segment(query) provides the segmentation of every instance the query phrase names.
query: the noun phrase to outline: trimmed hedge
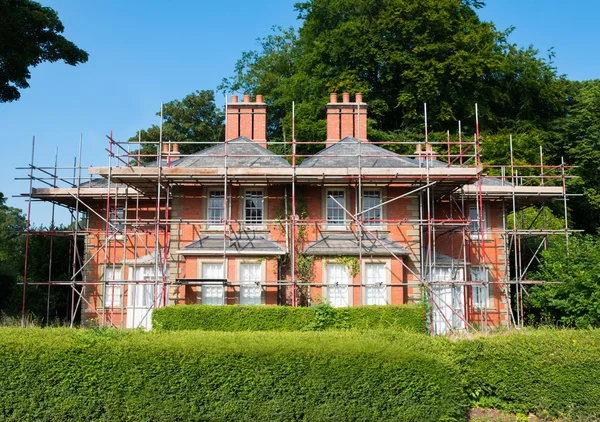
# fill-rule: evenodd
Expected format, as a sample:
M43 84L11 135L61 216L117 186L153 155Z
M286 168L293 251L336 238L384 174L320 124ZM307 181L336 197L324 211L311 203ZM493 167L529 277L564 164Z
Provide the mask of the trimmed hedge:
M470 340L457 341L454 352L463 374L465 390L471 399L471 406L493 408L524 414L533 413L541 417L556 417L567 420L600 420L600 330L526 330L505 335L496 335Z
M169 421L174 420L298 421L380 420L417 421L452 421L466 419L466 401L458 368L440 345L426 336L407 333L303 332L224 333L195 331L151 333L104 330L32 329L0 329L0 420L85 420L108 421L135 420Z
M177 305L157 309L152 312L153 327L158 330L193 330L216 331L294 331L328 329L385 329L390 328L415 332L426 333L426 311L424 307L417 305L351 307L347 308L333 308L327 305L319 305L311 307L263 306L241 306Z

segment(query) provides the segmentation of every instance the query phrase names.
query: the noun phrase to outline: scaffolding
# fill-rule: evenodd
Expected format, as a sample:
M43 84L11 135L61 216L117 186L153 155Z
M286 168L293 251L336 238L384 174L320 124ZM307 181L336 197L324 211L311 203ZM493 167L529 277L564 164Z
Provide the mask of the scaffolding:
M525 319L523 299L529 285L555 282L528 279L528 273L547 244L548 236L562 235L567 239L573 231L567 223L567 179L572 178L570 165L545 165L541 146L539 165L516 165L510 136L510 165L483 166L481 162L481 141L477 111L473 138L464 139L460 121L455 136L448 131L445 142L429 140L426 104L424 108L424 140L413 142L369 142L361 137L361 108L358 100L358 156L339 154L332 157L348 160L357 158L358 166L319 172L300 166L301 162L315 155L297 152L311 146L333 146L336 142L297 141L295 135L295 107L292 103L292 140L267 143L286 152L274 155L288 161L289 168L257 168L232 165L231 160L257 158L262 156L232 151L226 127L222 153L204 156L224 160L219 168L181 168L173 165L177 160L197 154L180 154L178 145L163 139L161 106L160 139L156 141L117 141L111 132L107 137L107 166L85 168L81 165L82 137L73 166L58 166L58 151L52 166L35 165L35 136L32 141L31 164L17 169L28 171L29 192L23 195L28 198L22 309L23 322L27 312L27 286L35 285L47 286L49 298L51 288L68 288L71 292L69 323L73 327L79 313L83 327L94 317L99 325L133 328L146 325L153 308L184 302L195 287L223 286L223 303L232 303L248 281L229 277L229 248L242 236L254 236L254 231L231 210L243 201L243 187L277 186L266 200L283 204L281 215L263 215L261 230L281 233L278 242L283 252L277 256L276 279L255 281L250 284L263 293L276 291L277 305L303 306L316 299L310 291L325 287L326 281L314 282L299 271L298 262L307 243L306 232L318 238L328 220L299 211L300 195L306 196L306 188L332 186L355 191L354 210L330 194L325 197L344 211L344 226L357 238L359 266L357 281L348 281L348 289L361 288L361 305L366 304L363 290L368 287L363 262L363 242L377 243L402 268L403 280L379 282L380 287L402 287L402 302L428 301L432 334L466 330L485 330L502 325L523 327ZM197 218L183 217L176 212L184 199L198 204L197 198L178 197L183 188L204 192L205 186L220 187L223 214L218 221L222 236L222 274L184 276L186 263L181 254L183 232L191 232L199 237L215 220L205 212ZM72 268L69 280L43 280L28 280L28 248L30 236L69 236L72 240ZM418 168L369 168L363 163L380 155L370 155L364 144L412 152L398 155L419 163ZM406 239L408 257L399 256L378 236L379 226L403 232L416 231L415 240ZM52 203L52 219L49 231L34 231L31 227L32 203L43 201ZM545 227L546 205L549 201L562 201L564 228L552 230ZM417 208L410 217L385 215L382 209L392 203L412 198ZM392 189L398 195L381 196L380 203L366 209L362 203L365 189ZM69 231L55 231L54 209L57 205L68 209L72 217ZM532 204L541 205L531 227L524 226L523 208ZM501 217L501 227L488 222L499 217L488 210L492 205ZM188 142L201 150L216 144L211 142ZM491 296L497 303L493 318L486 302ZM367 220L366 215L377 208L379 220ZM208 200L206 193L199 193L204 209ZM50 242L49 258L51 266L54 251ZM146 152L145 146L155 147L157 152ZM83 239L83 252L76 246ZM541 227L532 226L540 217Z

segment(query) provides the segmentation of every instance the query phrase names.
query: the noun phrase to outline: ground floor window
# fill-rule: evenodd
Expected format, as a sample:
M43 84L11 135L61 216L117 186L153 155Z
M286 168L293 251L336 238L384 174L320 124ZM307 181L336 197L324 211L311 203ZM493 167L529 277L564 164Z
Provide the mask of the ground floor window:
M465 329L464 285L460 284L453 284L453 282L461 283L464 279L462 270L455 267L433 267L427 277L431 290L430 294L432 298L433 305L432 312L433 319L432 324L436 334L444 334L454 330Z
M114 266L109 264L105 269L104 276L104 281L107 282L104 286L104 293L103 297L104 307L108 308L121 307L123 303L123 294L122 271L120 266Z
M262 277L262 267L260 263L250 263L242 262L240 265L240 304L247 305L260 305L262 302L262 290L261 285L256 283L261 281Z
M366 296L365 301L366 305L387 305L386 288L386 265L382 263L366 263L365 266L364 283L366 284L365 291Z
M345 307L349 306L349 289L348 285L349 279L349 275L345 264L335 263L327 263L327 301L334 307Z
M224 294L225 288L223 284L217 281L215 281L212 285L210 281L201 285L202 297L202 304L211 305L224 305ZM202 280L220 280L224 279L223 263L202 263Z
M485 268L471 268L471 277L474 282L483 282L486 284L476 285L472 285L472 297L473 307L480 308L489 308L489 291L490 291L488 283L489 282L488 275L488 270Z

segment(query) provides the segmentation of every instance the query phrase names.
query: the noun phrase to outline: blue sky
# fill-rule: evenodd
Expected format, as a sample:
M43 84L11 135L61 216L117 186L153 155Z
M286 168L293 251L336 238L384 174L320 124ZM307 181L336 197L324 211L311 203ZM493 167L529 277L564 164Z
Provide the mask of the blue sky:
M80 1L70 0L40 0L43 4L55 8L66 28L65 35L90 54L90 61L74 68L61 63L43 64L32 70L31 87L23 91L20 101L0 105L0 136L5 165L0 170L0 191L9 198L8 205L26 209L26 201L12 196L28 190L28 182L13 180L26 175L26 171L13 169L30 163L32 135L36 136L35 165L53 165L56 146L59 150L59 165L71 166L78 149L80 132L83 136L82 165L106 165L107 134L112 130L115 138L123 140L158 121L155 113L163 102L181 98L197 89L214 89L223 78L231 75L236 61L243 51L257 48L256 38L269 34L273 25L299 26L293 6L297 0L161 1L127 0ZM554 0L488 0L486 7L479 12L482 19L495 22L498 29L517 27L510 39L520 46L534 45L543 54L553 46L556 54L555 63L560 73L577 80L600 78L600 56L597 52L600 36L596 21L600 11L600 2L589 0L570 2ZM49 223L50 206L35 203L32 209L32 222ZM66 214L59 213L59 221L68 222Z

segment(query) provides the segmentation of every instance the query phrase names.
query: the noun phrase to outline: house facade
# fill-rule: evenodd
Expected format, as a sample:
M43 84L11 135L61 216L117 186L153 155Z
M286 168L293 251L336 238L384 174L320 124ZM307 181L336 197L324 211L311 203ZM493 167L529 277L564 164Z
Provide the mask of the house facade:
M296 155L296 139L281 146L287 153L278 155L268 149L266 104L261 97L232 97L226 108L226 141L184 157L175 144L161 143L155 162L145 165L126 153L114 166L89 168L93 180L70 190L36 189L33 196L86 208L87 221L83 262L82 319L121 328L150 327L153 308L174 304L307 306L324 300L336 307L403 304L421 302L429 305L431 331L439 334L471 327L497 327L509 324L511 316L509 244L506 234L507 205L517 190L523 203L536 200L533 193L505 178L486 177L479 162L478 140L434 145L428 142L410 144L411 154L393 153L394 146L369 142L367 127L368 106L357 93L353 102L347 92L340 99L333 93L327 105L327 135L323 149L311 156ZM562 194L562 189L547 186L544 198Z

